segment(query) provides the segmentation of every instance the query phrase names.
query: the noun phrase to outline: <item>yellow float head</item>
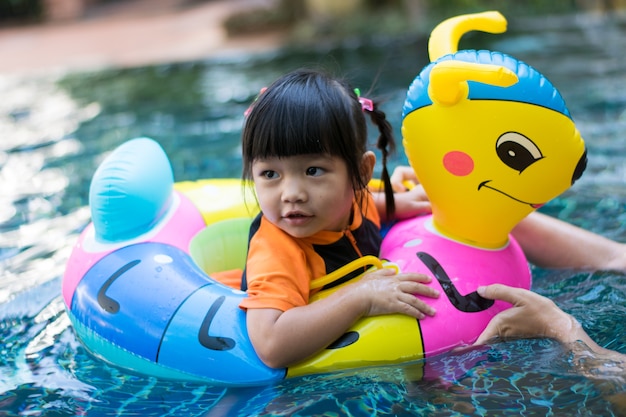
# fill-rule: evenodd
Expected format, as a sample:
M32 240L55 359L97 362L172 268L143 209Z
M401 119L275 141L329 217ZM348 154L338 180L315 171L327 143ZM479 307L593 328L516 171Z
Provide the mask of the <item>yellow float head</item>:
M434 29L429 42L430 64L416 77L409 88L403 110L403 143L409 161L432 202L434 227L440 233L455 240L485 248L499 248L507 243L509 234L515 225L531 212L566 190L580 177L586 166L585 145L560 94L544 76L528 65L506 54L483 50L457 50L458 41L463 34L471 30L499 33L506 31L506 19L496 11L456 17L445 21Z

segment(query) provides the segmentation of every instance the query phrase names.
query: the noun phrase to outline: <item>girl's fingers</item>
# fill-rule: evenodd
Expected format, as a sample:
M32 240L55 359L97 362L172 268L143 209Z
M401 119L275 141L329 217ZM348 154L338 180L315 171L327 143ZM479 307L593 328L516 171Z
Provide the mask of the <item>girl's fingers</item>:
M438 298L441 292L435 288L418 283L414 282L407 282L402 284L398 287L401 291L407 294L424 296L432 298Z
M368 272L364 275L364 279L365 277L386 276L390 276L397 275L396 271L393 268L385 267L384 268L378 269Z
M434 316L436 312L434 308L423 301L414 296L410 294L406 294L401 300L412 308L412 314L411 315L419 319L423 318L427 315L430 316Z
M396 278L402 281L409 281L423 283L429 283L432 281L432 277L428 275L416 273L399 273Z

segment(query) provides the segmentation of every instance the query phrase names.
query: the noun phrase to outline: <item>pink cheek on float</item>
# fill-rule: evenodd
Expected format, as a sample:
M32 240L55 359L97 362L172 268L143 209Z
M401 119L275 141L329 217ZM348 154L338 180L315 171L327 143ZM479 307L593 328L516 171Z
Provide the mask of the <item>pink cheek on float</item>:
M463 152L459 151L452 151L443 156L443 164L446 170L452 174L456 176L464 176L469 175L473 171L474 167L474 163L472 158L467 154Z

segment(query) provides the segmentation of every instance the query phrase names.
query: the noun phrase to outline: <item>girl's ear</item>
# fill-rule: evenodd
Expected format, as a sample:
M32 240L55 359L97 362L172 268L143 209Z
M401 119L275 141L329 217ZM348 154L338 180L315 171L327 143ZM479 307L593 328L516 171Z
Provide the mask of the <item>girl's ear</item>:
M360 167L360 173L364 184L368 184L372 178L373 174L374 167L376 162L376 157L373 151L368 151L363 154Z

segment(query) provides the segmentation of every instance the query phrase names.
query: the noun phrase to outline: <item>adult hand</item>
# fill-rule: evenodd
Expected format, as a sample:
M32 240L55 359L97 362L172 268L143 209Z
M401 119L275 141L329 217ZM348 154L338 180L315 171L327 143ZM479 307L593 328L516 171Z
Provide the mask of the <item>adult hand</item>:
M409 190L418 184L419 182L415 173L411 166L397 166L390 177L390 181L393 189L397 193Z
M419 184L416 176L412 168L408 166L397 166L390 178L391 184L394 191L394 198L396 211L395 218L400 220L420 215L432 213L432 208L429 199L421 184Z
M427 195L421 185L417 185L408 191L394 193L395 209L395 218L400 220L431 213L432 211L432 207Z
M588 337L577 320L557 307L553 301L529 290L497 284L477 288L478 293L485 298L506 301L514 306L497 314L492 319L474 344L483 344L494 337L511 338L527 338L546 337L553 338L565 343L583 339L587 341Z

